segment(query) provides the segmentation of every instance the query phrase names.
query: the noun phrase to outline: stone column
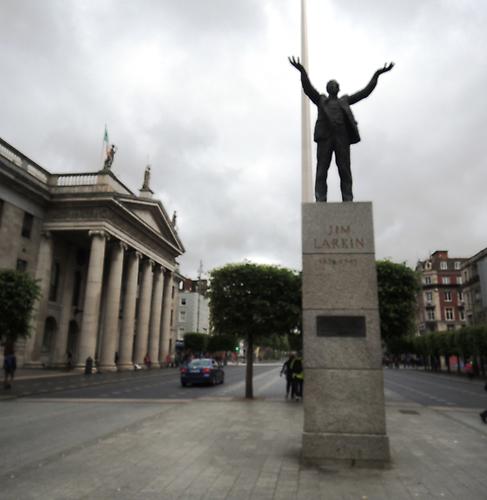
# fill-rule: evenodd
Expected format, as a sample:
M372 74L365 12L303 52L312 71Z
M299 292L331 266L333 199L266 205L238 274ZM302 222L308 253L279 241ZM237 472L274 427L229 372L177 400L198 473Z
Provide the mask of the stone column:
M69 254L66 260L66 268L64 272L64 284L62 290L62 309L59 326L55 341L54 352L52 362L55 367L64 368L67 364L67 347L69 324L72 317L72 306L75 269L76 248L72 246L69 250Z
M53 255L53 245L52 234L48 231L43 231L41 237L37 266L35 276L39 283L41 295L34 309L31 320L32 335L28 339L25 347L24 356L26 366L34 366L40 363L39 360L44 332L44 325L47 312Z
M152 298L151 313L149 336L149 351L151 359L154 365L159 367L160 365L158 355L159 357L160 332L162 303L163 297L163 287L164 281L163 270L161 266L157 265L154 271L154 282Z
M152 269L154 262L149 259L143 260L142 269L142 278L136 329L136 340L134 360L135 364L143 364L143 360L148 350L148 334L150 315L153 277Z
M176 278L173 280L174 292L174 296L172 299L172 303L171 310L173 311L172 318L172 324L170 324L170 339L172 340L171 344L171 348L169 354L175 354L176 350L176 342L178 334L177 325L177 317L179 306L179 282Z
M111 250L111 258L106 299L106 309L104 321L104 329L101 347L100 365L101 371L116 371L116 366L114 361L119 331L119 315L124 253L128 246L121 242L116 242Z
M142 255L138 252L132 252L128 257L127 274L126 279L127 283L124 297L122 326L119 350L119 357L118 370L128 370L133 369L133 344L135 328L135 316L137 292L137 282L139 267L139 262Z
M167 271L164 284L163 307L162 315L161 338L159 350L159 358L161 363L165 363L165 360L168 353L170 333L170 321L172 302L172 289L174 281L172 271Z
M105 251L107 235L104 231L90 231L89 234L91 238L91 246L87 279L84 302L81 334L79 342L78 366L84 366L86 358L90 356L94 359L95 355L100 309Z

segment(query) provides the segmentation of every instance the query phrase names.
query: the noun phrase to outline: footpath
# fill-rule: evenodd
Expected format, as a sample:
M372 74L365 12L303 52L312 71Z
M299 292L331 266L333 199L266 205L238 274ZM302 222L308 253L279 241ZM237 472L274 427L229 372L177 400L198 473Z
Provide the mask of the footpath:
M0 476L0 499L209 499L301 499L305 500L324 499L452 499L487 500L487 426L480 421L478 409L431 407L391 399L386 406L387 430L391 447L392 461L389 468L383 470L330 467L308 467L301 463L300 456L303 415L302 404L292 401L203 398L199 400L146 403L144 416L125 421L116 431L99 435L93 429L93 438L78 444L69 444L75 437L68 427L58 431L66 435L64 447L48 452L42 461L15 465L15 444L3 439L9 450L3 449ZM74 412L82 418L85 412L99 412L98 419L113 418L112 412L127 420L135 404L126 401L118 403L47 402L22 399L0 402L0 421L4 429L13 418L25 418L33 425L61 412L73 419ZM4 459L7 450L10 454L9 460ZM101 420L92 426L103 426ZM30 446L37 446L35 438Z

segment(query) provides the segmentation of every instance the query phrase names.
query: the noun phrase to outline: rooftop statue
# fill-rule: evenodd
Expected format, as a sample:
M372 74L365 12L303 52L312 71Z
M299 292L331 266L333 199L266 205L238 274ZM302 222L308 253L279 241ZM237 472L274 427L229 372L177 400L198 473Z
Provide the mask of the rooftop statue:
M144 177L142 189L145 190L150 190L150 181L151 169L150 165L147 165L144 172Z
M111 167L114 160L114 157L117 150L116 145L112 144L110 149L108 150L106 159L105 160L104 165L104 169L109 170Z

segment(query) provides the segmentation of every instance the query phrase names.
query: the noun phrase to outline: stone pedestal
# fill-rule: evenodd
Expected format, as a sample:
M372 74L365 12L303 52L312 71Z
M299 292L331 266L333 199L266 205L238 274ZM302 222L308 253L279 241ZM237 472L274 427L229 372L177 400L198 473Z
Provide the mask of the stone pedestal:
M383 467L390 461L389 444L386 432L380 331L372 213L372 203L303 203L303 332L305 380L303 450L303 461L320 465L334 464Z

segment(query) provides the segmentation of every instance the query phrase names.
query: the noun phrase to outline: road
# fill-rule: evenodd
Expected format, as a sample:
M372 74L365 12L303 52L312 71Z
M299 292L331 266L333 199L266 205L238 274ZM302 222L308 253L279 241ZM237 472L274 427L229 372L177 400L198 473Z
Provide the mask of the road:
M174 466L181 469L170 480L191 479L199 492L200 478L188 475L188 464L206 464L212 472L221 471L225 460L241 465L242 457L252 456L252 464L269 463L264 457L268 450L278 449L276 462L292 455L300 444L303 414L301 404L284 400L285 380L279 376L280 364L255 366L254 396L262 401L257 404L243 404L245 366L227 366L225 384L212 387L181 387L177 369L169 369L87 376L75 374L15 381L13 391L17 399L1 400L6 391L0 390L0 481L0 500L15 498L146 498L132 490L156 483ZM465 463L470 474L475 463L476 484L470 477L459 482L464 489L466 484L483 490L484 472L480 469L485 428L478 418L478 408L487 408L487 395L481 381L409 370L385 369L384 373L386 402L391 403L388 407L388 428L394 437L396 463L407 468L425 456L424 466L437 473L436 463L450 462L452 456L458 460L455 472ZM242 451L227 458L217 455L223 450L237 449L243 443ZM212 456L217 466L195 459L190 450L195 450L195 456ZM434 488L443 487L451 478L437 475ZM399 484L409 475L416 477L423 465L411 472L402 473ZM425 406L412 409L406 404L412 402ZM98 493L97 488L113 488L107 493ZM149 498L162 498L159 486L158 494ZM381 498L407 498L390 495ZM196 494L183 498L199 498Z
M408 370L384 369L384 376L386 400L412 401L425 406L439 406L473 408L487 408L487 391L482 390L486 381L478 380L472 380L454 375L438 374L417 370Z
M192 387L182 387L179 382L179 373L177 369L156 370L116 374L70 375L32 380L19 380L15 382L14 393L21 398L65 399L164 400L178 400L216 398L235 398L244 397L245 385L245 366L226 366L225 371L225 384L213 387L198 386ZM483 390L483 382L479 380L470 381L462 377L428 373L420 370L407 370L384 369L384 380L386 401L413 402L427 406L440 406L474 408L487 408L487 392ZM254 396L258 398L271 399L283 399L285 380L279 376L281 364L256 364L254 368Z

